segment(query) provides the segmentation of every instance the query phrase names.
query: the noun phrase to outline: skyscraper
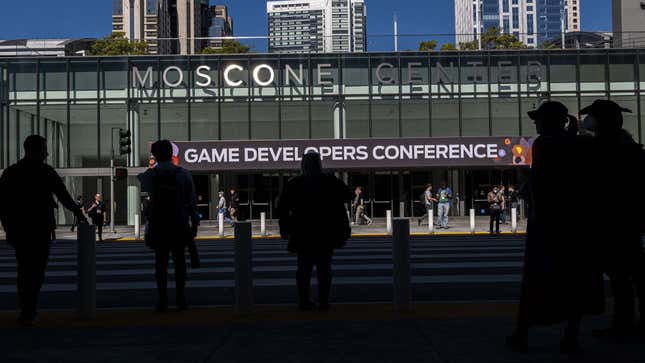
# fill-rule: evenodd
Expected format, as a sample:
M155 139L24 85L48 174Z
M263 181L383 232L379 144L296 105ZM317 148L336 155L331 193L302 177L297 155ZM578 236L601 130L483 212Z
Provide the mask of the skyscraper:
M514 34L521 41L531 47L537 47L544 41L559 37L562 32L580 31L580 0L455 0L455 27L457 44L476 40L480 34L492 27L498 27L503 33Z
M634 48L641 48L645 47L645 1L641 0L612 0L612 22L615 47Z
M217 38L233 36L233 21L231 16L229 16L227 7L223 5L215 5L210 8L210 24L208 30L208 37ZM222 46L222 39L211 39L209 42L211 47L218 48Z
M366 52L366 8L364 0L281 0L267 2L268 30L269 38L269 52L274 53L340 52Z
M152 54L192 54L197 53L207 45L206 41L195 38L206 37L209 22L208 13L209 1L203 0L113 0L112 20L113 32L123 32L128 39L146 41Z

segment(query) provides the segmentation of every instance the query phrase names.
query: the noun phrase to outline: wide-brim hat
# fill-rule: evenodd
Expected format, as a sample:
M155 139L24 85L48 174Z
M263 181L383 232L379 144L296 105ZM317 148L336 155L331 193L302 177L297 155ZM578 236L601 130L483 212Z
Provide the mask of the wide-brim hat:
M626 112L631 113L632 111L619 105L615 102L610 100L601 99L597 99L590 105L580 110L579 114L583 115L586 114L590 114L596 117L605 116L614 116L622 114L622 112Z

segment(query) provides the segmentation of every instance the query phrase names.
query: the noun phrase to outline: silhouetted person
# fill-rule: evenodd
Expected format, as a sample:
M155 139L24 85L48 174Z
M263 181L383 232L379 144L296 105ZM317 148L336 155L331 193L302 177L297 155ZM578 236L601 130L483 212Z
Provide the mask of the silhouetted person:
M302 175L293 178L286 183L279 199L279 215L280 233L283 239L288 239L288 251L298 255L297 282L300 310L312 310L315 306L310 297L310 282L314 265L317 272L319 309L324 310L329 309L329 297L332 279L331 264L334 249L342 247L351 234L345 203L352 200L353 194L344 182L334 176L323 172L320 155L316 153L311 152L304 155L302 162Z
M103 228L105 221L105 215L106 211L105 208L105 204L102 200L102 195L97 193L93 201L90 206L87 210L88 215L91 220L93 225L96 225L97 229L99 243L103 241L102 236Z
M171 255L174 263L176 289L176 304L179 311L188 309L185 295L186 273L186 260L185 253L188 242L196 235L199 222L196 205L195 187L190 172L172 163L172 143L167 140L161 140L152 144L151 151L158 165L138 175L142 187L142 191L147 193L150 198L145 212L148 225L146 231L146 243L155 253L155 275L158 293L156 308L157 312L166 312L168 305L168 299L167 288L169 255Z
M539 136L533 144L531 170L528 188L528 195L531 205L528 222L519 311L516 332L507 338L507 344L514 349L524 351L528 349L528 331L531 326L568 322L561 344L561 352L566 353L576 353L580 351L578 336L580 321L584 315L602 313L604 308L603 284L602 275L595 265L595 246L586 237L582 228L571 228L581 225L581 221L597 211L579 207L588 196L576 188L567 188L571 203L560 203L564 185L579 186L585 179L586 165L578 163L582 156L581 145L575 135L576 124L565 128L566 122L578 124L576 119L568 115L567 107L558 102L544 102L538 109L527 113L534 121Z
M24 142L25 157L15 164L7 168L0 178L0 219L5 230L7 240L15 250L17 266L17 285L20 309L20 322L27 325L35 324L37 316L38 296L43 283L50 250L52 231L55 227L54 222L54 196L82 222L86 222L81 210L69 194L62 180L53 168L44 162L48 156L46 139L36 134L26 138Z
M500 224L500 219L502 208L503 198L504 198L502 193L496 185L487 195L487 200L489 205L490 223L490 234L496 233L499 234L500 232L499 226ZM494 221L496 223L496 227L494 231Z
M76 202L77 206L82 210L80 211L84 214L85 213L84 208L84 200L83 196L78 196ZM75 228L79 225L80 221L75 215L73 224L71 227L71 232L74 232Z
M614 299L614 313L612 326L608 329L593 331L596 337L623 337L634 333L635 327L645 333L645 255L643 251L642 240L645 224L645 216L643 209L645 198L643 187L645 183L645 154L642 145L638 144L628 132L623 129L623 112L632 112L611 101L605 100L597 100L579 112L583 115L589 115L584 119L583 127L588 134L595 135L593 142L595 149L593 156L596 171L595 180L596 189L613 186L618 180L626 195L619 195L608 190L607 200L612 210L621 213L609 223L605 220L595 224L595 236L599 235L603 270L610 278ZM639 298L640 323L635 324L634 307L634 287Z

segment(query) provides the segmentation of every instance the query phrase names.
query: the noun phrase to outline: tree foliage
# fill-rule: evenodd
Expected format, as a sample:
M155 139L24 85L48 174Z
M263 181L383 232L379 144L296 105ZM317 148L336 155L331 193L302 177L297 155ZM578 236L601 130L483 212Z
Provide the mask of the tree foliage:
M440 49L442 51L452 51L457 50L456 46L454 44L450 43L443 43Z
M92 55L105 56L130 55L144 55L149 53L148 44L144 41L132 41L125 37L125 33L116 32L96 41L91 47L90 51Z
M481 36L481 43L482 49L524 49L528 48L525 44L518 39L515 35L511 34L502 33L500 29L496 27L490 27ZM478 40L472 40L474 41L460 43L459 48L463 50L475 50L479 49L479 44Z
M435 49L437 45L437 41L435 40L430 40L428 41L424 41L420 42L419 47L419 51L427 52L435 50Z
M557 49L557 47L553 42L546 40L542 42L541 47L543 49Z
M213 47L208 47L203 49L202 54L235 54L248 53L251 48L242 44L236 40L228 39L223 41L222 46L217 48Z

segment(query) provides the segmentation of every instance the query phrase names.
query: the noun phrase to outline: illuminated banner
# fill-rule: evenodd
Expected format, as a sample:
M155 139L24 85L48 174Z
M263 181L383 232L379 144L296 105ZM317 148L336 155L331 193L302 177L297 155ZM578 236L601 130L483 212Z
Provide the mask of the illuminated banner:
M532 144L532 138L518 137L465 137L463 138L422 138L386 139L303 140L223 141L206 141L174 142L176 147L174 151L179 165L190 170L201 171L240 170L291 170L299 168L302 155L310 151L321 153L324 169L405 168L441 167L458 166L468 167L485 166L530 166L530 148Z

